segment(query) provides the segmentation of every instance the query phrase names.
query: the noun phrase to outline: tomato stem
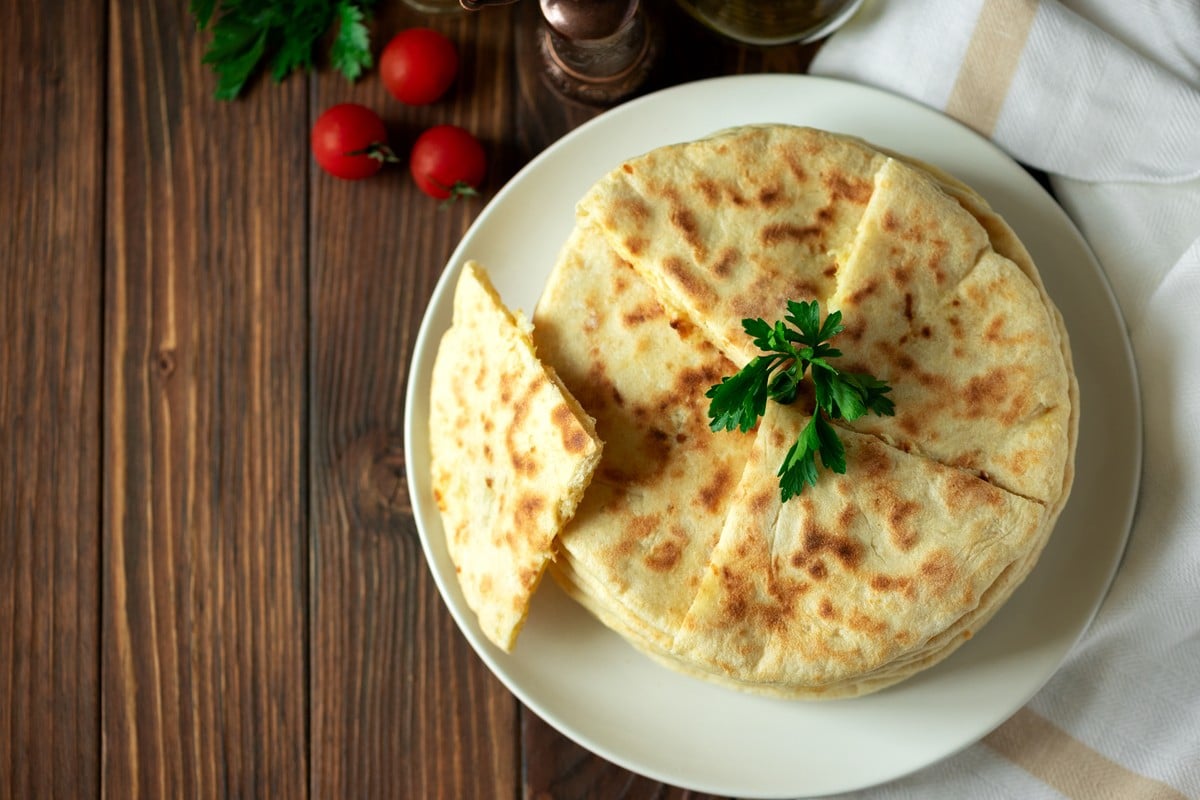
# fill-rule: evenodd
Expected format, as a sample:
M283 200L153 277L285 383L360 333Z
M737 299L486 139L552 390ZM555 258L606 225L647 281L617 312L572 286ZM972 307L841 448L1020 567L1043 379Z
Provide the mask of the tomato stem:
M464 181L458 181L451 186L447 186L439 181L431 178L429 181L439 188L448 193L447 197L439 203L439 208L446 208L453 205L460 197L474 197L479 195L477 189Z
M373 142L363 148L345 153L346 156L367 156L382 163L400 163L400 160L385 142Z

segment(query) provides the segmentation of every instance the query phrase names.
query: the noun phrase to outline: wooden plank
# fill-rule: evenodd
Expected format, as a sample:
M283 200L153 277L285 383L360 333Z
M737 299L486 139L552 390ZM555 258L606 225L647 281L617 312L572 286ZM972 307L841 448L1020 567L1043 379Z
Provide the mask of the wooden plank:
M104 393L103 788L110 797L303 796L307 790L306 640L305 368L306 84L304 78L258 86L245 100L226 104L210 99L216 82L200 58L208 37L197 33L184 3L112 1L111 12L108 149L108 226Z
M0 344L0 797L87 797L97 795L100 757L99 718L99 487L103 218L104 4L95 2L38 6L2 0L0 12L0 117L5 123L5 145L0 150Z
M403 159L422 128L452 122L477 133L493 161L484 196L440 211L436 202L417 192L404 165L362 182L340 182L313 168L311 309L313 314L311 375L313 575L312 594L312 795L319 797L395 797L418 798L515 797L517 783L516 702L471 651L439 600L417 538L406 487L402 429L407 368L421 316L449 254L487 198L499 187L513 166L506 139L512 107L511 69L504 61L514 17L509 9L488 9L485 23L465 15L425 17L394 4L381 7L375 30L380 46L399 29L420 23L443 31L458 44L461 65L458 81L446 98L428 107L406 108L386 94L375 72L353 87L335 75L322 75L315 85L313 116L336 102L356 101L378 110L388 125L393 146Z

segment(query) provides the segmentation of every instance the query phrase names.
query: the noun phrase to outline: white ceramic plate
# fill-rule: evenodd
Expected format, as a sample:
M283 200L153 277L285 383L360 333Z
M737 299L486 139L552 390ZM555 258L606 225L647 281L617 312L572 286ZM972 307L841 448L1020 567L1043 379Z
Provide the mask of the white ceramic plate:
M701 791L745 797L791 797L839 792L883 783L943 758L976 741L1007 718L1047 681L1090 622L1114 574L1130 528L1140 470L1140 409L1131 352L1119 310L1090 251L1062 210L1024 170L986 140L942 115L906 100L862 86L806 76L765 75L724 78L675 87L618 107L574 131L545 151L503 188L467 232L436 288L417 340L407 389L406 450L411 497L429 565L450 611L477 653L516 696L558 730L609 760L654 779ZM463 260L474 257L486 265L507 305L531 312L573 222L575 203L595 180L625 159L663 144L694 139L732 125L763 122L796 123L850 133L939 165L975 188L1009 221L1029 248L1067 322L1081 388L1082 416L1074 493L1042 558L1032 575L988 626L947 661L891 689L864 698L820 703L790 702L745 695L670 672L642 656L562 594L551 581L543 582L514 654L503 654L482 636L460 593L430 492L427 419L430 372L440 337L450 322L453 284Z

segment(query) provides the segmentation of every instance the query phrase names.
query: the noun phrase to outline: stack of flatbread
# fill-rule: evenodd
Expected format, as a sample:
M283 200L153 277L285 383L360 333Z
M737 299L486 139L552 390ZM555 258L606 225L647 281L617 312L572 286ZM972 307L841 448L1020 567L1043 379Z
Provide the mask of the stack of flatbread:
M534 315L535 350L594 424L603 449L589 484L556 537L551 573L569 594L640 649L673 669L745 690L789 697L823 698L859 695L889 686L945 658L990 619L1032 569L1070 492L1079 403L1065 329L1026 251L1002 219L971 189L933 168L844 135L788 126L754 126L656 150L620 165L589 190ZM758 354L742 327L743 318L782 319L787 300L815 300L825 312L841 309L847 329L832 342L843 352L838 367L872 374L892 385L896 416L834 421L846 449L846 474L821 471L817 485L783 504L775 471L813 412L811 397L787 406L772 403L753 432L711 432L705 391Z

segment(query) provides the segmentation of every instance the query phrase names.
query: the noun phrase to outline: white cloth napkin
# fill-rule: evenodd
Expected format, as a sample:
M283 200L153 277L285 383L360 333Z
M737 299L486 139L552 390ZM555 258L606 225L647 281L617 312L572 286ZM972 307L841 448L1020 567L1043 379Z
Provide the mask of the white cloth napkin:
M1128 552L1095 621L1051 682L1020 712L977 745L919 773L859 795L872 798L1200 798L1200 415L1192 410L1200 406L1200 0L875 0L821 47L810 72L880 86L944 111L993 139L1017 160L1048 173L1056 195L1092 247L1114 288L1130 330L1143 398L1145 444L1143 482Z

